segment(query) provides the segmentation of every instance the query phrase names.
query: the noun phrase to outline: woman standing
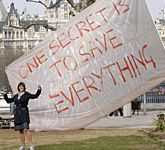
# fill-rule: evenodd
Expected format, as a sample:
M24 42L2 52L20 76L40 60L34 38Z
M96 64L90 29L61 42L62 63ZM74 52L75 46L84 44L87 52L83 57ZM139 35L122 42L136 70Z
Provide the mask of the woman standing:
M29 144L29 150L34 150L34 146L32 144L32 135L29 129L30 120L29 113L28 105L29 99L37 99L41 92L41 86L38 86L38 90L37 90L36 94L32 94L26 91L26 87L24 83L22 82L20 82L17 87L18 93L13 96L12 98L8 98L7 94L4 95L4 99L5 99L7 103L12 103L13 101L16 107L14 111L14 120L15 130L20 132L19 136L20 135L21 146L20 146L19 150L25 150L25 139L27 139L27 143Z

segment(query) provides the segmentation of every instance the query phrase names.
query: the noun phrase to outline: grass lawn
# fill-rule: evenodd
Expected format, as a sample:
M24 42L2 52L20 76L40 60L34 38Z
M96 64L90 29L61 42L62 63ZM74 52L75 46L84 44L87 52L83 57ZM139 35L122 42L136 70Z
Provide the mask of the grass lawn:
M111 137L105 136L107 137L101 137L93 139L86 140L78 142L65 142L61 144L57 144L40 146L37 147L37 150L165 150L165 145L157 140L149 138L150 137L140 136L115 136Z
M41 132L37 132L33 133L33 140L36 146L36 150L165 150L165 142L161 141L159 137L157 136L150 136L142 131L143 130L135 129L118 129L114 128L116 129L87 129L83 130L67 131L63 131ZM16 132L12 130L0 130L0 150L18 150L19 141L17 132Z

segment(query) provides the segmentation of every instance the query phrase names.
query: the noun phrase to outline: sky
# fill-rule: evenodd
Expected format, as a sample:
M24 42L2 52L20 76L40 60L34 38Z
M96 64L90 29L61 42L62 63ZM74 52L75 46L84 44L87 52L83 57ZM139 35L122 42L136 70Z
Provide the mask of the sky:
M43 13L45 9L44 7L38 4L27 2L25 1L27 0L2 0L6 8L9 9L10 3L13 2L15 3L15 7L17 8L19 13L23 13L22 12L26 7L27 13L35 15L38 14L43 14ZM161 9L165 8L165 0L146 0L150 11L152 16L155 18L160 17L162 17L161 13ZM45 0L40 0L43 1Z

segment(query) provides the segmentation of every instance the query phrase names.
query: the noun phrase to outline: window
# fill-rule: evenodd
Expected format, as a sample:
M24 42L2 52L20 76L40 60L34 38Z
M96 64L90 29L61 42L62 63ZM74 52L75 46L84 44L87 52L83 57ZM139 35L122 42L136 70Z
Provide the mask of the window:
M54 16L52 12L50 15L50 18L53 18Z
M64 5L64 12L68 11L68 6L66 2Z
M8 35L9 40L11 37L11 32L9 30Z
M58 18L58 8L56 8L55 12L56 16L54 17Z
M17 30L16 37L17 38L19 38L19 32Z
M15 37L15 32L13 30L12 35L12 39L16 38Z
M5 30L5 39L7 39L7 32Z
M68 13L65 12L64 15L64 19L68 19Z
M21 30L20 34L20 38L23 38L23 32Z

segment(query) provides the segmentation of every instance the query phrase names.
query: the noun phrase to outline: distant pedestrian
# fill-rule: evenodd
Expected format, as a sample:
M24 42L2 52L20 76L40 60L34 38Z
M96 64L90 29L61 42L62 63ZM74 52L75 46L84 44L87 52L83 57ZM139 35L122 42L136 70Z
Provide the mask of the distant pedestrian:
M38 90L37 90L36 94L32 94L26 91L26 87L24 83L22 82L20 82L17 87L18 93L13 96L12 98L8 98L7 94L4 95L4 99L5 99L7 103L11 103L14 102L15 106L16 106L14 110L14 120L15 130L18 131L19 131L20 135L21 146L20 146L19 150L25 150L25 140L26 138L29 145L29 150L34 150L34 146L32 144L32 135L29 129L30 120L29 113L28 105L29 99L37 99L41 92L41 86L38 86Z
M123 108L121 107L119 108L113 112L110 113L109 116L114 116L112 115L116 116L119 116L120 113L120 116L123 116ZM119 113L119 114L118 115L118 113Z
M134 101L133 100L131 104L132 106L132 113L134 116L136 112L138 116L139 114L139 112L141 108L141 102L137 97Z
M118 111L120 114L120 116L123 116L123 108L121 106L118 110Z

